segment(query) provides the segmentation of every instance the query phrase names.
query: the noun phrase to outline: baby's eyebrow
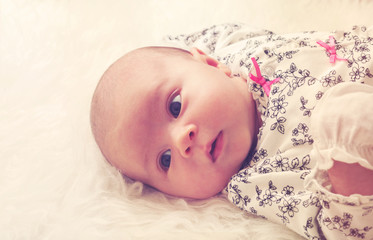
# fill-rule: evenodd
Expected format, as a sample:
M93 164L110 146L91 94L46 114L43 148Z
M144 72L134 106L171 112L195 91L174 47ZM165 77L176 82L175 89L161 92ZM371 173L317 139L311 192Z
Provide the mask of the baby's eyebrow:
M167 95L163 92L165 92L165 85L160 83L163 81L155 81L158 83L151 87L151 88L148 93L149 94L148 97L146 105L147 107L148 105L151 111L147 113L149 113L149 118L150 116L152 120L153 118L153 116L157 116L158 112L165 106L165 102L167 101Z
M151 163L148 151L145 151L144 154L143 160L145 172L146 173L144 177L146 179L142 180L142 181L147 184L148 184L149 180L149 177L152 175L150 174L151 170L150 165Z

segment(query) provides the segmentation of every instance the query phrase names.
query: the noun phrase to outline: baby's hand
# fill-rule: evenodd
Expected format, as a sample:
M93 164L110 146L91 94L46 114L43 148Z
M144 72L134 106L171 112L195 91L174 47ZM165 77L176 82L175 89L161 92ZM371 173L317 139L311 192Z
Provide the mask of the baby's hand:
M352 194L373 195L373 170L368 169L361 166L357 163L350 164L334 160L333 167L328 170L328 174L332 185L332 192L343 195L348 196Z

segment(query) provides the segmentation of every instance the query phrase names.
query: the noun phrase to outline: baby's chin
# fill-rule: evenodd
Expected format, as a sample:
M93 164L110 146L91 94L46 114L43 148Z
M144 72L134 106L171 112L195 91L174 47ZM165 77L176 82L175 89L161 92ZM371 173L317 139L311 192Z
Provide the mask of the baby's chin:
M185 191L177 193L171 194L170 195L177 197L185 198L190 199L195 199L199 200L206 199L213 197L221 193L226 187L230 180L230 178L229 177L226 181L222 182L218 185L210 186L212 185L202 185L204 186L203 188L193 189L192 191L186 192Z
M215 192L200 193L188 194L182 194L172 195L172 196L181 198L192 199L201 200L210 198L215 196L219 194L223 191L224 188L219 191Z

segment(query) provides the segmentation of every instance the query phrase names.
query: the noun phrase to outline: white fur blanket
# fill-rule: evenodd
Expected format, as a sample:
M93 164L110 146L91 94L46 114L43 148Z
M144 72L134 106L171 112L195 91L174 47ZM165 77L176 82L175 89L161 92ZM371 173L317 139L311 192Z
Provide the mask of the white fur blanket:
M108 65L127 51L136 47L156 44L165 34L188 33L209 25L232 21L247 22L258 27L280 32L308 30L332 30L338 28L348 28L356 24L372 25L373 1L332 0L324 7L324 0L269 0L257 1L251 0L215 1L179 0L104 1L96 0L58 1L26 0L0 0L0 220L0 239L236 239L302 239L282 226L246 214L232 206L225 199L218 197L209 200L188 202L180 199L169 198L141 184L123 180L119 173L106 163L98 150L90 132L89 119L89 108L91 96L99 78Z

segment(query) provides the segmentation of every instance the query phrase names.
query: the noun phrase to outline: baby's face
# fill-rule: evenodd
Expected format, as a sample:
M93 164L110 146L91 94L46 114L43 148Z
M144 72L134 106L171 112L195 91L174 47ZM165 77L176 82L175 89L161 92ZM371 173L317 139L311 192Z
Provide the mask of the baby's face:
M181 197L198 198L207 198L220 192L239 169L248 153L254 140L258 128L255 104L244 80L238 77L231 78L226 70L216 65L216 60L210 60L200 52L194 50L192 60L168 59L161 66L149 67L141 79L127 83L124 89L120 89L124 94L117 101L119 113L114 129L109 138L111 144L110 151L114 153L111 157L111 163L122 171L127 176L144 182L168 194Z

